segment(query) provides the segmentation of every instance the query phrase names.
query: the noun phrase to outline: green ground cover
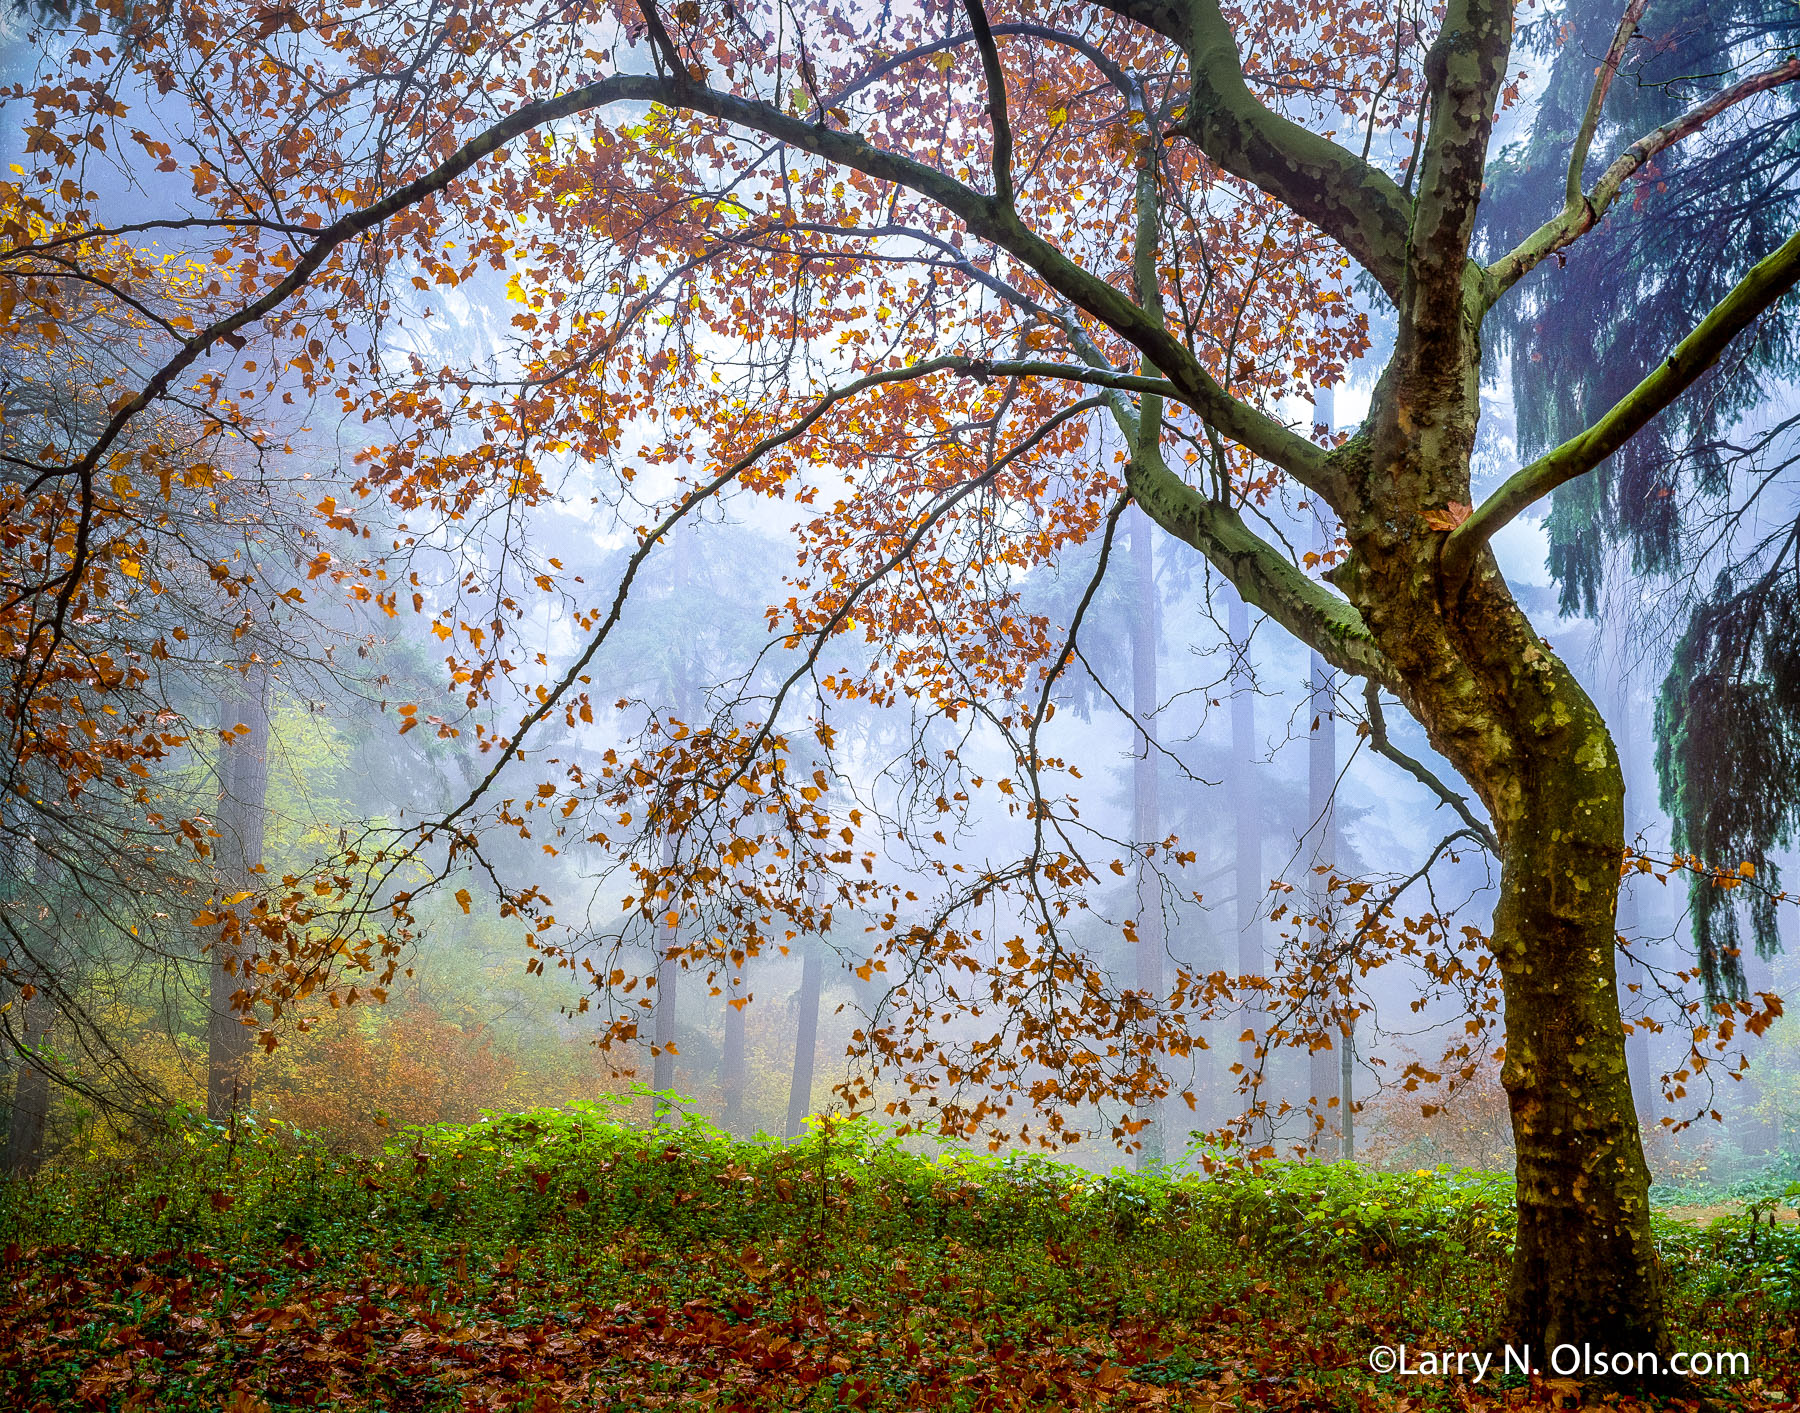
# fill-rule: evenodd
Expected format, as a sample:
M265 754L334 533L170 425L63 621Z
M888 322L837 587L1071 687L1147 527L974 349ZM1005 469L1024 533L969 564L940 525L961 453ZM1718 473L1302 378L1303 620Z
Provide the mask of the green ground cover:
M317 1407L414 1410L720 1407L1382 1409L1538 1406L1561 1387L1373 1374L1366 1360L1374 1345L1478 1351L1505 1290L1511 1185L1497 1174L1379 1174L1348 1165L1285 1165L1215 1178L1096 1176L1043 1159L913 1153L868 1124L836 1124L792 1145L734 1142L700 1122L645 1131L590 1108L412 1131L377 1157L339 1157L291 1132L226 1134L194 1122L128 1163L48 1173L0 1193L0 1406L34 1409L276 1410ZM1774 1191L1706 1227L1659 1221L1680 1348L1746 1352L1752 1373L1706 1386L1723 1406L1778 1407L1800 1390L1800 1227L1768 1225Z

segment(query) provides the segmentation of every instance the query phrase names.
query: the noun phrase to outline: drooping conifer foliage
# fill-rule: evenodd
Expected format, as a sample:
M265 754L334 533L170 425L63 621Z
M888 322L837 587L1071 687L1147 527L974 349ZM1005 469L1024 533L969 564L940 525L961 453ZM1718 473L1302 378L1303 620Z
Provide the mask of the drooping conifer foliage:
M1800 607L1800 579L1791 560L1800 423L1781 391L1800 370L1800 319L1781 305L1662 414L1588 476L1556 490L1548 518L1550 564L1566 611L1597 613L1608 576L1677 586L1677 615L1690 614L1660 696L1657 767L1678 850L1703 864L1688 875L1696 950L1708 998L1742 999L1740 912L1761 955L1777 950L1778 869L1770 855L1791 840L1800 701L1778 637ZM1780 88L1738 108L1698 140L1671 147L1633 177L1629 195L1589 239L1534 275L1496 315L1491 355L1507 358L1521 454L1540 456L1628 393L1638 377L1752 266L1776 249L1800 221L1800 102ZM1747 75L1800 42L1800 11L1768 0L1655 0L1640 7L1598 128L1623 140L1672 122L1728 76ZM1487 239L1496 252L1541 218L1581 128L1596 58L1606 53L1620 17L1610 0L1553 4L1521 27L1521 45L1548 65L1543 96L1526 134L1499 156L1493 175ZM1754 886L1731 887L1743 862L1755 869Z

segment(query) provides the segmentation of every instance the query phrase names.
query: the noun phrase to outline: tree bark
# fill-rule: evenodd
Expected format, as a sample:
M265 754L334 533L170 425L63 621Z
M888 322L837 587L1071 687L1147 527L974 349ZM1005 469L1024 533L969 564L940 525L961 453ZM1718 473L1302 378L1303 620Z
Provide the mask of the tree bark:
M270 731L268 667L257 659L220 695L220 719L218 842L219 883L225 897L261 892ZM209 993L207 1115L214 1122L225 1123L250 1105L254 1032L232 1000L243 987L242 976L251 948L241 925L220 935L212 948ZM250 917L254 895L230 907L240 920Z
M1545 1351L1562 1342L1592 1342L1616 1352L1667 1351L1662 1324L1661 1271L1649 1225L1648 1176L1633 1102L1616 988L1614 918L1622 824L1622 781L1604 724L1567 673L1555 699L1565 702L1573 728L1533 751L1515 825L1503 837L1508 850L1492 942L1503 971L1507 1041L1502 1080L1510 1098L1517 1158L1518 1235L1509 1314L1515 1336Z
M1397 516L1392 493L1423 503L1467 494L1478 354L1459 373L1468 397L1425 396L1432 372L1383 384L1368 441L1367 494L1345 519L1354 555L1331 576L1359 607L1433 745L1474 787L1489 811L1502 853L1501 884L1490 936L1503 987L1506 1043L1502 1080L1509 1097L1516 1152L1518 1231L1508 1319L1512 1341L1531 1345L1540 1364L1557 1343L1586 1343L1613 1353L1668 1352L1660 1268L1649 1225L1648 1178L1630 1085L1616 986L1614 925L1623 841L1623 780L1613 743L1596 706L1519 610L1488 550L1453 600L1440 600L1436 559L1443 538ZM1399 412L1432 404L1430 419Z
M1157 610L1152 522L1141 510L1133 508L1130 525L1130 552L1135 581L1132 623L1133 712L1136 729L1133 766L1134 841L1146 848L1162 835L1159 789L1160 754L1158 733ZM1152 1007L1160 1008L1165 998L1164 961L1167 940L1157 872L1141 855L1136 869L1136 986ZM1145 1094L1136 1102L1137 1118L1147 1125L1138 1132L1137 1170L1159 1169L1167 1159L1160 1100Z
M786 1137L791 1140L801 1136L811 1108L822 985L822 957L809 945L803 956L801 985L797 998L795 1056L785 1128Z

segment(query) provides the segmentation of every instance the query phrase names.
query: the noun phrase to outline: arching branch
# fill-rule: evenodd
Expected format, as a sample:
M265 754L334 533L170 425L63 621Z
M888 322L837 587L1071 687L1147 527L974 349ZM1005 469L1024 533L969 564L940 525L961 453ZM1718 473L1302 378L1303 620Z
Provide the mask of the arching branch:
M1455 595L1466 581L1478 551L1503 525L1555 488L1594 469L1713 365L1736 335L1751 324L1800 281L1800 231L1755 266L1680 344L1639 384L1591 426L1513 475L1447 537L1441 555L1441 579L1447 598Z
M1607 167L1585 198L1577 192L1564 209L1486 269L1484 300L1489 307L1542 260L1569 246L1597 225L1619 196L1625 182L1661 152L1700 131L1715 118L1752 97L1800 79L1800 58L1790 58L1781 64L1749 76L1636 140Z

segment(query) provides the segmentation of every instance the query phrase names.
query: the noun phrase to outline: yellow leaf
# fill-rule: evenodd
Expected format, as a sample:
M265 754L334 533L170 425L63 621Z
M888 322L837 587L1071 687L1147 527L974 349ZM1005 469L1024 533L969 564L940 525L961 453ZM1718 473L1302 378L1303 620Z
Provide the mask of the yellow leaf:
M457 889L455 898L464 914L470 913L472 896L466 888Z

